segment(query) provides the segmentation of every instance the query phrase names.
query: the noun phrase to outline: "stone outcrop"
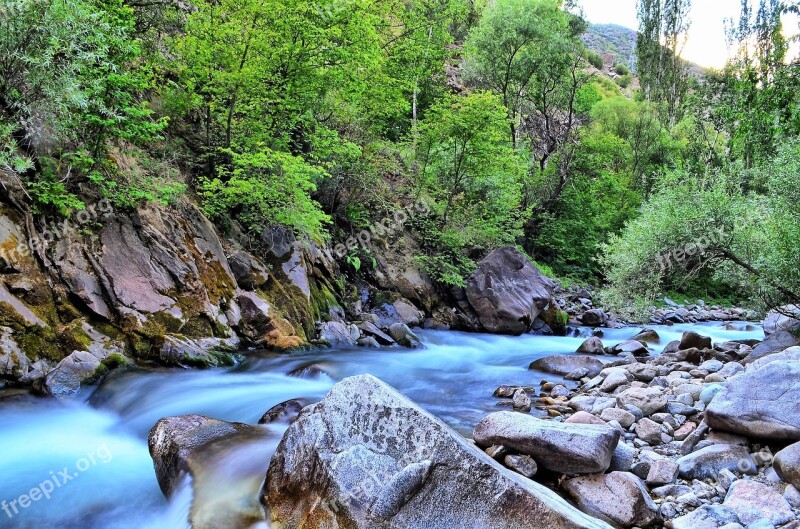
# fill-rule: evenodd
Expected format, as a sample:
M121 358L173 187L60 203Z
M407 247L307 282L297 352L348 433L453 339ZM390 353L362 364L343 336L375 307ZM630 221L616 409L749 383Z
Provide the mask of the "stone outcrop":
M258 489L267 466L266 460L271 444L267 431L261 428L239 423L230 423L199 415L161 418L151 429L148 440L149 448L159 486L166 497L171 497L185 481L186 477L191 477L193 500L189 516L192 529L216 529L223 527L234 529L246 529L264 520L264 513L258 501ZM236 472L216 472L219 467L224 469L229 458L236 468Z
M586 516L549 490L503 467L434 417L374 377L362 375L339 382L320 403L304 409L287 431L270 464L263 498L272 526L277 529L302 527L308 529L335 527L382 529L449 529L453 527L490 529L515 528L609 528L605 523Z

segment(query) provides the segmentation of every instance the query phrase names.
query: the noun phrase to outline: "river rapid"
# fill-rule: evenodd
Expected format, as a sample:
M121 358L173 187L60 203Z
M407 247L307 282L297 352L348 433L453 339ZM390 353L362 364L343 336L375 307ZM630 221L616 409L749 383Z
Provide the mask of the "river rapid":
M255 502L270 458L285 429L285 425L264 426L264 439L250 440L229 448L209 465L200 485L185 484L168 503L162 496L157 483L147 445L147 433L160 417L196 413L225 420L255 424L267 409L288 399L299 398L318 402L338 379L367 372L379 377L468 437L481 417L498 409L492 393L499 384L536 385L544 378L554 381L558 377L527 370L529 363L543 356L573 353L590 331L582 328L580 337L502 336L440 331L418 331L426 347L418 350L398 349L334 348L287 355L256 352L234 368L197 371L175 369L126 371L112 374L98 388L86 388L76 401L63 403L8 391L0 394L0 528L119 529L184 529L193 494L202 502L226 502L249 495ZM712 337L714 341L764 339L759 325L735 322L654 327L662 338L657 351L689 329ZM630 338L642 328L603 330L605 346Z

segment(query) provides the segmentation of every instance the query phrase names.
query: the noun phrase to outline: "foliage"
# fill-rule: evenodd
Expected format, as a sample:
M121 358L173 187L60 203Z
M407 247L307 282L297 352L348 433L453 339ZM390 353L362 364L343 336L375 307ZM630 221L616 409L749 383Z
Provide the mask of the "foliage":
M42 0L9 0L0 9L0 98L4 165L28 180L31 194L43 205L54 205L64 213L81 206L74 193L80 183L86 181L94 167L83 163L73 166L73 159L103 161L109 142L121 140L139 145L156 139L165 124L155 118L140 94L153 85L149 70L140 61L140 48L133 35L134 21L133 12L120 0L68 0L61 2ZM58 174L51 172L54 167L64 170ZM34 167L46 170L34 172Z
M631 74L626 74L618 77L615 81L620 87L624 89L629 87L633 80Z
M420 128L418 155L421 165L418 182L419 190L429 199L434 220L427 228L428 248L438 252L443 250L457 255L470 248L477 247L490 249L512 241L519 233L521 221L517 208L520 202L520 180L524 171L524 162L514 151L507 138L508 117L499 97L487 92L476 92L466 96L458 97L447 96L432 106ZM446 268L447 279L452 283L459 272Z
M561 8L560 0L503 0L489 5L484 12L479 24L472 30L466 43L467 60L477 81L499 93L511 119L510 123L511 139L516 146L518 122L525 103L530 102L550 86L553 82L558 83L566 74L579 48L578 37L583 31L582 21L577 20Z
M781 148L777 157L761 169L769 175L769 187L766 195L747 189L747 173L714 175L710 178L692 178L685 175L674 176L665 182L662 189L645 204L639 217L629 222L621 236L612 238L604 252L612 292L623 300L623 293L649 303L661 288L682 288L688 281L697 285L697 278L729 286L729 290L761 301L766 307L797 301L800 290L800 276L796 264L800 256L799 210L797 203L798 176L800 172L800 143L791 140Z
M637 4L639 23L636 48L637 54L637 70L642 88L642 96L646 100L657 105L663 124L671 126L681 119L683 110L682 105L688 89L688 67L681 57L690 23L688 18L692 0L640 0Z
M593 51L589 50L587 53L587 60L595 69L602 70L604 66L603 58L597 53Z
M617 63L614 65L614 69L617 74L621 76L627 76L631 73L630 70L627 65L621 63Z
M315 188L315 182L325 176L325 172L320 168L309 164L300 157L285 153L265 149L259 152L242 154L229 151L232 160L230 172L221 173L218 177L202 180L199 191L203 197L205 211L213 217L219 217L233 211L247 228L257 233L264 228L266 221L291 227L300 234L319 240L323 238L325 225L330 219L309 196Z

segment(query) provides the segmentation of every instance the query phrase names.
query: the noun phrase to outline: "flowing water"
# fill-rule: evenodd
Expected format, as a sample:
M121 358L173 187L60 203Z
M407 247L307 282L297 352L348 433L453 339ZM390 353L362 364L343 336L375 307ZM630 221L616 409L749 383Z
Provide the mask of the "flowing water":
M528 363L545 355L573 353L589 332L584 329L582 337L500 336L441 331L419 331L426 348L420 350L345 348L319 350L290 355L256 353L235 368L200 371L179 370L131 371L112 374L99 388L90 388L76 401L68 404L7 393L0 400L0 502L0 528L121 529L184 529L193 494L202 502L226 502L249 495L254 503L271 455L285 429L284 425L264 426L264 438L245 442L218 456L202 477L203 486L185 483L168 503L159 491L147 445L147 432L160 417L196 413L226 420L254 424L268 408L288 399L301 398L309 402L320 400L336 381L351 375L371 373L396 388L466 436L485 414L498 409L491 392L501 384L536 385L544 378L557 378L527 370ZM764 338L762 330L756 325L743 323L655 326L662 339L656 350L691 328L718 341ZM609 345L628 339L641 329L604 330L603 343Z

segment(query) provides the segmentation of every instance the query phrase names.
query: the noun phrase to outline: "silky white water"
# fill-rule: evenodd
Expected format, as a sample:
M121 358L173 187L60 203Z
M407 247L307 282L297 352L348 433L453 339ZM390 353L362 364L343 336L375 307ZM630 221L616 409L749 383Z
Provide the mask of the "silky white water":
M158 487L147 445L147 433L157 420L166 416L196 413L225 420L254 424L267 409L288 399L301 398L311 402L320 400L338 379L369 372L396 388L467 436L484 414L497 410L493 390L501 384L536 385L543 379L554 380L558 377L527 370L531 361L547 355L573 353L590 331L584 329L582 337L500 336L442 331L419 331L426 348L417 350L346 348L318 350L290 355L256 353L234 368L197 371L174 369L114 373L98 388L87 388L78 401L68 404L7 392L0 400L0 502L0 528L121 529L184 529L194 490L187 481L167 503ZM214 484L195 491L199 501L220 502L252 489L255 502L271 455L285 430L285 425L264 426L264 438L236 445L216 460L204 482ZM764 338L762 330L756 325L743 323L654 326L662 339L655 352L690 328L717 341ZM632 337L640 328L604 330L603 342L608 346Z

